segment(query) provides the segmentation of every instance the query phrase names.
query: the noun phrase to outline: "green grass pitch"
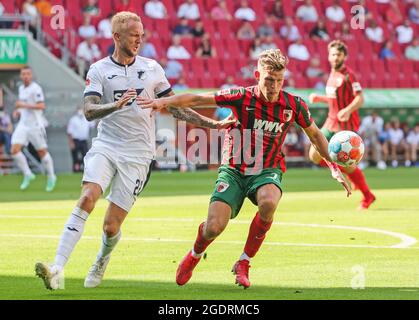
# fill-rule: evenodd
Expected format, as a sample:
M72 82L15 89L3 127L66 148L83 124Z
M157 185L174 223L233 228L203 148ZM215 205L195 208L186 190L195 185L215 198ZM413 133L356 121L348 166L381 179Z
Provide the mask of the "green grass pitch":
M80 175L60 175L56 191L50 194L44 192L45 177L39 176L26 192L17 190L22 176L0 176L0 299L230 299L234 300L267 299L419 299L419 243L414 242L419 238L419 169L399 169L382 171L366 169L366 176L377 197L377 201L368 212L358 212L356 208L361 197L359 191L347 200L341 186L334 181L326 170L290 169L284 176L284 194L276 213L275 221L259 253L251 262L250 277L252 285L247 291L237 287L230 271L233 264L242 252L249 225L256 209L247 199L237 219L231 221L225 232L207 249L207 258L198 265L190 282L181 288L175 284L175 273L179 261L192 246L199 223L205 219L209 199L216 177L216 172L174 173L153 173L149 184L136 203L123 226L123 238L114 252L101 286L95 289L83 289L83 281L100 245L101 227L107 200L101 199L88 221L83 235L65 269L65 290L51 292L44 288L41 280L34 276L34 264L38 261L53 261L61 231L80 193Z

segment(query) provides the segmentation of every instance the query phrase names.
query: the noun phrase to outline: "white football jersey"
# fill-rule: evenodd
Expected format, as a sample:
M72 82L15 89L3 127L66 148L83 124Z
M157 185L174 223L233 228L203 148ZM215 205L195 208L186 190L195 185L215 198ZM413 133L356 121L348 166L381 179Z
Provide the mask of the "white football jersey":
M138 56L131 65L121 65L110 56L93 63L87 75L84 96L95 95L101 97L101 104L111 103L119 100L130 87L136 89L138 95L154 99L165 95L171 91L171 87L161 66L154 60ZM155 158L155 116L150 117L151 109L141 109L134 99L121 109L101 119L98 126L98 136L92 142L97 147L103 147L109 150L115 151L126 156L135 157Z
M44 102L44 96L42 88L36 83L32 82L29 86L25 87L23 84L19 86L18 91L19 91L18 96L19 100L31 104L35 104L40 102ZM37 110L31 109L19 108L20 118L19 125L23 125L26 127L44 127L45 123L44 122L43 114L43 110Z

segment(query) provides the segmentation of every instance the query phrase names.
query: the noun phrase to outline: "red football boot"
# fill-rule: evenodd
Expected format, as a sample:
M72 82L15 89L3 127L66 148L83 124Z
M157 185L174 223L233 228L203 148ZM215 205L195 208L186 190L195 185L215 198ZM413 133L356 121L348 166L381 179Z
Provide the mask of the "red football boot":
M237 275L236 276L236 281L235 283L239 285L244 287L246 290L249 286L250 288L249 274L248 276L250 266L248 260L238 260L234 265L232 269L233 274Z
M192 256L192 251L189 251L188 253L179 264L176 274L176 281L178 285L183 285L187 283L192 276L192 273L194 269L200 260L202 258L196 258Z
M365 210L369 208L372 203L376 200L376 197L371 193L369 193L369 195L363 198L358 208L360 210Z

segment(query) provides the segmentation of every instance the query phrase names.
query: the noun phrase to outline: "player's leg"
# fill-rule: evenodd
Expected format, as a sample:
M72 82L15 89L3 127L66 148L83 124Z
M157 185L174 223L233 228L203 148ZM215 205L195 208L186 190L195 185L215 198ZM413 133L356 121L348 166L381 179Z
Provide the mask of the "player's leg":
M222 233L228 223L229 219L236 217L243 203L245 196L243 178L239 172L231 168L221 167L219 173L209 206L207 220L200 224L195 242L192 248L182 260L178 267L176 275L176 282L180 285L187 283L192 276L193 271L203 255L206 249L214 240L218 235Z
M31 181L35 179L35 176L30 169L26 158L22 152L23 146L27 145L29 141L28 140L28 133L26 129L22 126L18 125L13 133L11 141L12 146L11 149L11 155L19 169L23 172L24 178L22 184L20 185L20 189L23 190L27 189L29 186Z

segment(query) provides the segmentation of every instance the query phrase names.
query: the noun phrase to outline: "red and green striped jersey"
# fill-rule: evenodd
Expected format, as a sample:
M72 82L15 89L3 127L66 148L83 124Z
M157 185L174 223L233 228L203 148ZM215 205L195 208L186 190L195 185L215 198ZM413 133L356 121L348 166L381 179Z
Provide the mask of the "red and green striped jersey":
M284 157L281 149L290 126L295 122L303 128L310 126L313 120L306 104L300 97L281 91L276 102L271 103L262 99L258 86L244 87L221 90L214 95L218 106L230 108L238 122L236 126L227 130L223 148L223 163L238 170L245 175L259 174L262 169L269 168L280 168L284 173L286 169Z
M329 112L324 127L333 132L344 130L358 131L360 123L360 119L358 111L353 111L348 121L344 122L339 121L337 117L338 112L350 104L358 93L362 91L361 84L357 81L353 71L344 65L343 68L338 71L332 70L329 76L326 87L326 94L329 99Z

